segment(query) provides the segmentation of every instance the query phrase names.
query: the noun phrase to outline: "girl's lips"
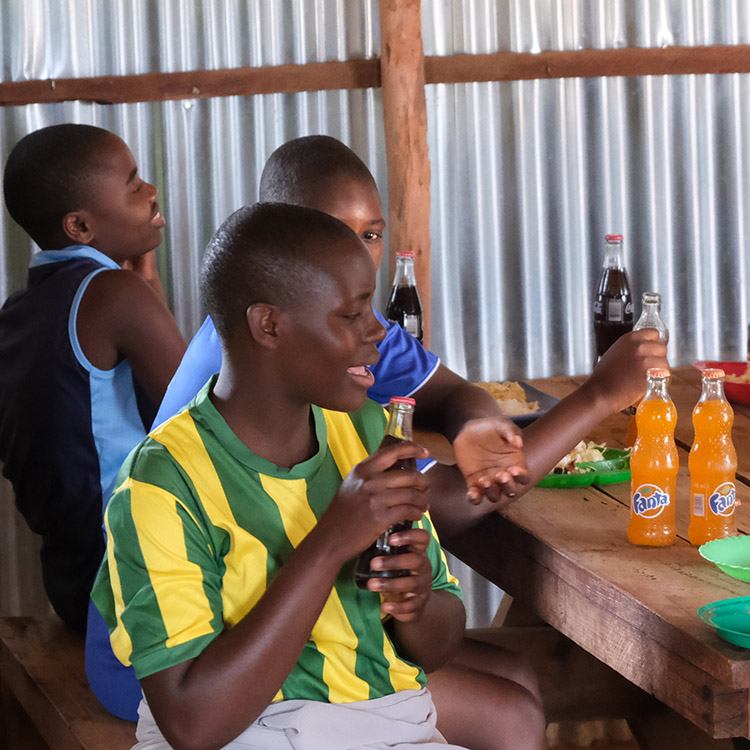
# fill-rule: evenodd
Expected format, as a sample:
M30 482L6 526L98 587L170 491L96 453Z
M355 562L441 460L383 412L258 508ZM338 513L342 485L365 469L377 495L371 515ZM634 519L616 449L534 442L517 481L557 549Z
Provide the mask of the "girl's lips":
M375 380L374 376L366 366L357 366L348 368L347 371L352 378L352 379L365 388L369 388L374 384Z
M164 227L166 223L165 219L158 209L151 219L150 223L154 226L160 228Z

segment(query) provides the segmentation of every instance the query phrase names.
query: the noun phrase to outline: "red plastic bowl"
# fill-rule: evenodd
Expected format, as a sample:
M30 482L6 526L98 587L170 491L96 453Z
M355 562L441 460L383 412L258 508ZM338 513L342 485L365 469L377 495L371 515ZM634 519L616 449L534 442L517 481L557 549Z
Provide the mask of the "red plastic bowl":
M748 361L697 361L692 364L696 369L701 370L708 368L718 368L724 370L725 374L741 375L747 371L748 365ZM732 403L746 405L750 405L750 383L736 383L725 381L724 388L727 399Z

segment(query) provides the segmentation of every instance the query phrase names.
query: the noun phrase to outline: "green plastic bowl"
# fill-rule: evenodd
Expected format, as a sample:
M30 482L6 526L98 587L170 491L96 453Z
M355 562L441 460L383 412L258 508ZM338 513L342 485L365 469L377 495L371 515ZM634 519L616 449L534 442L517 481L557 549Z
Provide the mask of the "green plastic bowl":
M716 539L699 546L699 552L702 557L714 564L725 573L739 580L750 582L750 536L744 535L738 535L720 539Z
M698 617L704 622L715 629L720 637L732 644L746 648L750 648L750 596L720 600L706 605L697 610Z

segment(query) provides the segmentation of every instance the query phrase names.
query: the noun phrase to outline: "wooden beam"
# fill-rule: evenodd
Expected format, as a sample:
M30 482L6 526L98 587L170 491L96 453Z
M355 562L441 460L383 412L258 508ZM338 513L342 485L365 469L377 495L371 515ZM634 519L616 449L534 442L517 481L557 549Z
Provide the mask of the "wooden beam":
M380 7L382 93L389 194L388 219L391 274L394 270L395 251L400 250L414 251L417 285L423 306L424 344L429 347L431 276L430 253L430 167L427 140L427 118L425 93L424 60L421 30L421 0L381 0Z
M106 104L254 95L262 94L380 87L380 69L378 59L250 68L246 68L83 78L68 78L0 83L0 105L23 105L31 103L53 103L74 100L88 101Z
M373 88L381 86L380 60L368 59L265 67L77 78L0 82L0 106L63 102L76 100L106 103L125 103L310 91ZM425 83L449 83L585 77L750 73L750 45L716 45L705 47L634 48L526 53L503 52L473 55L429 56L424 58Z
M746 73L750 72L750 45L716 45L711 46L651 48L591 49L568 51L545 51L538 53L497 52L492 54L460 55L425 58L425 83L448 83L547 79L577 77L593 77Z

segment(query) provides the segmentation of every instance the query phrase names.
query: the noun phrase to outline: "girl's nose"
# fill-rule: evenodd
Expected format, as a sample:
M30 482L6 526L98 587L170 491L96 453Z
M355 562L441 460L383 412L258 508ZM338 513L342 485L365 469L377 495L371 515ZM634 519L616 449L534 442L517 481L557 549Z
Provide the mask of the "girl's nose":
M376 343L381 341L385 338L386 330L373 313L371 316L371 323L367 330L367 341Z

